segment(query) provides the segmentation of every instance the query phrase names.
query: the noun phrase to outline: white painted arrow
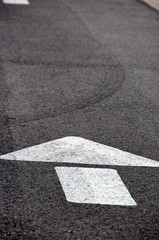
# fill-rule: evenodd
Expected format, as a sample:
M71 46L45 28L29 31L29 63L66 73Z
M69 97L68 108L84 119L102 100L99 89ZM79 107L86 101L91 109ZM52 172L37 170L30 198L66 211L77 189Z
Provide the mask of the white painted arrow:
M111 147L78 137L67 137L60 139L51 141L42 144L27 148L0 156L1 159L12 160L31 161L46 162L69 163L84 164L107 165L126 166L159 167L159 162L116 149ZM136 206L136 203L130 194L116 170L112 169L86 168L78 167L54 167L59 178L67 200L71 202L78 203L102 204L132 206Z
M13 160L17 160L47 162L71 163L87 164L104 165L129 166L152 167L159 167L159 162L139 156L130 153L111 147L78 137L66 137L51 141L45 143L30 147L20 150L4 155L0 156L1 159Z

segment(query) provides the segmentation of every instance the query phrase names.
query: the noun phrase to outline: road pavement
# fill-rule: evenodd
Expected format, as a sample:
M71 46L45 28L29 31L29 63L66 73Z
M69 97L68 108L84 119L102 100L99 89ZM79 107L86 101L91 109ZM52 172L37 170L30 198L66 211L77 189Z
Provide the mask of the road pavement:
M0 163L1 175L1 209L0 240L69 240L159 240L159 167L130 165L130 154L159 162L159 52L159 16L157 12L138 1L132 0L113 0L109 1L99 0L44 0L30 0L30 5L15 5L5 4L0 0L0 152L0 156L34 146L40 146L40 152L35 150L29 159L25 159L26 155L19 160L15 158L9 160L1 157ZM96 199L91 203L70 201L67 196L70 189L72 200L76 186L81 187L79 191L87 191L88 186L93 192L98 192L104 180L104 188L109 179L116 184L113 188L119 194L118 190L121 183L126 194L131 194L132 200L136 202L130 206L122 204L107 204L93 203ZM41 145L49 141L54 147L57 161L37 161L38 159L47 158ZM129 164L116 164L112 166L103 160L105 156L111 161L117 156L118 162L125 161ZM70 139L63 145L58 145L55 139ZM72 150L74 136L79 140ZM90 161L82 163L82 156ZM102 163L99 167L99 160L102 152ZM60 157L56 156L60 147ZM65 157L74 161L64 161ZM111 182L107 185L111 188ZM70 181L69 176L73 176Z

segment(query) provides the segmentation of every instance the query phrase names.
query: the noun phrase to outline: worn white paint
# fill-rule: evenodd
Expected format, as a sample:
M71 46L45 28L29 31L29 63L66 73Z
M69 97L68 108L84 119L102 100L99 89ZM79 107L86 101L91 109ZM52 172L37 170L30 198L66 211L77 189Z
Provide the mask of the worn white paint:
M4 4L10 4L23 5L29 5L29 1L27 0L2 0Z
M128 166L152 167L159 167L159 162L139 156L130 153L111 147L78 137L65 137L60 139L59 139L27 148L0 156L1 159L14 160L28 161L51 162L67 163L86 164L105 165Z
M91 168L71 167L55 167L55 169L59 178L66 197L67 201L76 203L99 204L114 205L133 206L137 205L131 196L129 192L122 181L116 170L108 169Z

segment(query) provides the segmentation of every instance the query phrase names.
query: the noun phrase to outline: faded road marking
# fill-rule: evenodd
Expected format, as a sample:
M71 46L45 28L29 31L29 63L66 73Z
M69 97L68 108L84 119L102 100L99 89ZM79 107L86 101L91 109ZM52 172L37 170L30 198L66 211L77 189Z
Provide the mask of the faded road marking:
M29 5L29 1L27 0L2 0L4 4L10 4L23 5Z
M159 11L159 0L140 0L145 3L149 6L158 11Z

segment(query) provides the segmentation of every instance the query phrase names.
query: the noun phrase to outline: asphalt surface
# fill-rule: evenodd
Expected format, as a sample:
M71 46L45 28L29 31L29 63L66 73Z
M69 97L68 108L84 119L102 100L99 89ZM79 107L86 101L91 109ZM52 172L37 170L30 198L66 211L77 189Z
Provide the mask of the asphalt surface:
M99 0L44 0L32 0L29 6L4 5L0 0L0 155L66 136L78 136L132 153L158 161L159 157L159 26L159 14L138 1L132 0L113 0L109 1ZM110 169L116 169L137 203L137 207L84 204L71 203L66 200L54 167L59 164L50 163L0 160L1 175L1 209L0 240L61 240L65 239L78 240L159 240L159 168L131 167L125 167L115 166ZM66 162L61 166L68 166Z

